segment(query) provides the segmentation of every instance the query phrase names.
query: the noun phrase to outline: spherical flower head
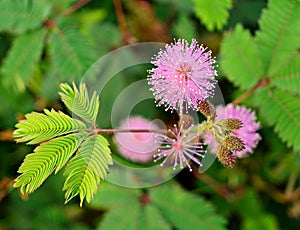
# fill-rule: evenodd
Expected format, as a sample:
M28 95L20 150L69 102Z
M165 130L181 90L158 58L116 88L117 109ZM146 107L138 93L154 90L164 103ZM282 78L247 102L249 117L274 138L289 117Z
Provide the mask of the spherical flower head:
M190 160L198 164L201 168L202 164L198 157L203 158L206 151L203 148L203 143L199 142L199 134L191 132L192 126L186 130L183 130L183 125L180 126L179 130L175 124L174 130L168 130L173 137L173 138L165 135L159 134L156 135L158 143L162 143L161 147L158 149L158 153L153 157L155 158L154 162L156 162L164 158L164 159L160 165L163 166L166 164L173 165L174 171L178 165L182 169L187 165L190 171L193 171L189 163Z
M223 120L229 118L234 118L239 119L242 123L242 127L238 129L230 131L230 135L240 138L244 143L245 148L241 151L233 151L234 155L239 158L244 157L253 152L254 148L256 147L258 143L261 139L261 136L257 132L261 125L256 121L256 116L254 112L244 106L240 106L231 104L228 104L226 107L222 106L216 106L216 121ZM211 135L206 136L206 141L211 151L216 153L218 148L217 144Z
M153 159L153 155L157 150L160 144L156 142L156 140L153 133L147 132L128 132L124 133L116 133L114 140L117 145L119 153L124 157L134 162L139 162L144 163L149 161ZM152 123L148 120L140 116L135 116L127 119L123 120L118 128L121 129L140 129L151 130L160 128L154 123Z
M211 51L209 51L201 45L200 46L194 38L190 45L183 38L178 40L174 40L174 43L166 45L164 50L162 50L152 59L151 64L157 66L149 71L148 82L152 87L150 89L153 93L158 106L165 105L167 110L171 108L172 112L175 109L180 110L182 107L186 112L190 108L197 110L199 102L200 101L208 97L213 96L217 73L214 67L215 59L211 57Z

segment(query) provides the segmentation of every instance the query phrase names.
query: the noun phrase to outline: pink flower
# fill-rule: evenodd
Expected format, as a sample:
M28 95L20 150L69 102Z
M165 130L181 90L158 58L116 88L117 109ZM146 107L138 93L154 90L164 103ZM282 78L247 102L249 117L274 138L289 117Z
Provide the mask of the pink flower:
M167 110L170 109L186 109L191 108L197 110L199 101L213 95L213 90L217 81L216 80L217 73L213 65L215 63L215 59L211 57L211 51L207 51L201 44L200 46L194 38L189 46L188 41L179 39L177 42L175 39L174 43L166 45L164 50L162 50L154 57L151 63L157 67L149 70L148 83L152 86L150 90L153 91L154 96L158 106L165 105Z
M203 148L203 144L199 140L199 134L190 132L193 126L186 130L183 130L181 125L179 131L176 125L174 125L175 130L168 130L175 138L171 138L165 135L159 134L156 135L158 143L162 143L162 146L158 149L158 153L153 157L157 158L153 161L156 162L164 158L161 164L162 167L167 163L173 165L173 170L177 169L176 168L178 164L180 168L184 168L186 164L191 172L192 170L189 161L191 160L200 166L202 166L202 164L198 158L200 157L203 158L206 151Z
M261 136L256 132L260 128L260 124L256 120L256 116L254 112L244 106L241 106L230 104L229 103L226 107L222 106L216 106L216 121L228 118L236 118L240 120L243 124L241 128L237 130L232 130L231 135L235 136L241 139L245 144L245 149L238 152L234 150L234 155L237 157L244 157L253 152L254 148L255 148L260 140L261 140ZM210 148L212 152L217 152L217 144L210 134L206 141Z
M130 133L116 133L114 140L117 145L119 153L124 157L135 162L147 162L153 159L153 155L159 146L160 145L156 141L153 133L145 132L132 132ZM160 128L155 124L140 116L136 116L122 121L118 129L147 129L145 130L154 129Z

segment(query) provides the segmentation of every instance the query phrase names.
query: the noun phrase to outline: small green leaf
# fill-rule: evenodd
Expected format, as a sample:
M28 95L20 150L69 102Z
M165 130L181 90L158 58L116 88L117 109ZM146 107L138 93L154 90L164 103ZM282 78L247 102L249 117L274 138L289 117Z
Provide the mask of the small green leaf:
M260 108L262 114L270 125L274 125L275 131L284 142L286 142L288 147L292 147L296 151L300 151L300 105L299 107L300 96L291 94L289 92L278 89L273 90L263 90L259 93L258 98L260 102Z
M257 32L256 39L262 62L264 65L264 75L270 76L277 71L282 68L282 64L285 64L287 60L297 52L300 47L299 36L300 38L300 20L299 16L300 8L300 4L299 0L268 0L268 8L264 10L261 18L259 21L260 30Z
M221 67L229 80L236 85L244 89L248 89L254 86L259 78L262 78L262 69L261 64L255 43L253 38L248 30L244 30L242 26L239 23L235 28L233 32L226 34L223 41L221 45Z
M114 229L123 230L129 230L138 229L137 226L140 214L140 209L139 204L135 203L133 204L127 205L123 207L121 206L115 209L110 210L109 212L105 214L104 218L100 223L97 229L102 230L110 230Z
M57 71L59 74L59 78L65 81L76 80L83 78L84 74L91 66L96 59L96 55L95 51L91 45L89 45L87 41L83 35L79 31L75 29L71 29L67 26L60 23L58 23L59 30L52 30L49 38L49 42L50 52L52 57L54 72Z
M271 80L271 82L270 80L271 85L275 86L281 89L289 91L293 93L298 93L296 94L300 95L300 54L295 55L291 60L287 60L286 64L279 70L274 75L270 76Z
M86 128L85 124L79 120L73 119L67 115L60 111L58 112L52 109L51 111L44 109L45 114L35 112L25 115L26 120L22 120L17 123L16 126L17 129L13 132L14 137L17 142L24 142L31 141L27 144L37 144L55 137L63 135Z
M0 31L6 31L16 33L22 33L26 31L40 27L45 19L49 16L51 7L46 1L41 0L37 1L23 0L0 0Z
M34 153L28 154L17 172L22 174L16 178L15 182L14 187L21 187L21 192L24 194L32 193L35 190L46 180L48 176L54 172L56 173L62 168L79 146L81 140L84 135L82 132L78 134L70 134L66 136L56 138L42 144L36 148L35 147Z
M176 187L171 188L167 186L162 186L150 190L150 196L153 204L161 211L162 215L178 229L185 229L194 230L203 229L218 230L225 229L225 225L226 223L225 219L215 213L213 206L202 198L193 194L185 192L182 188Z
M83 119L91 123L95 122L98 114L99 106L99 96L94 92L90 100L89 97L87 89L85 85L86 84L81 83L78 90L75 84L73 82L73 88L67 84L65 83L60 85L62 92L58 93L60 94L62 100L69 110Z
M206 27L208 31L213 31L214 29L221 30L223 27L227 22L229 16L229 12L227 12L231 9L232 5L231 0L193 0L195 7L194 6L194 11L196 16Z
M71 159L67 166L64 174L66 178L63 189L66 191L65 196L67 202L77 195L81 196L80 197L80 207L86 197L87 202L90 202L98 188L99 183L107 176L107 172L109 168L109 165L112 165L111 153L106 139L100 135L92 135L87 138L81 145L75 157Z
M1 80L3 84L7 87L12 89L17 92L23 92L29 80L33 73L34 68L42 53L44 41L46 34L46 30L42 29L41 30L31 31L25 34L19 35L13 42L13 44L7 56L4 60L1 70L3 76Z
M170 224L164 219L162 214L161 213L155 206L151 204L146 204L148 205L143 206L139 220L139 227L136 229L151 230L170 230L171 228Z

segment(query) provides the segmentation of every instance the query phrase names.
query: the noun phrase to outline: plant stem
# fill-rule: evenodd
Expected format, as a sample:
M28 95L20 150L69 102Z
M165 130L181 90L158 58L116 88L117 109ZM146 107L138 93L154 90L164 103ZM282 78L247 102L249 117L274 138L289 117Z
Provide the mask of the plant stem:
M168 132L167 130L157 129L103 129L97 128L96 131L97 134L106 133L131 133L129 132L138 133L154 133L167 134Z
M90 2L92 1L90 0L81 0L77 2L63 12L62 15L66 17L67 16L71 14L77 10Z
M255 85L250 89L240 96L231 102L231 103L236 105L240 103L246 99L254 93L258 88L267 86L270 82L270 79L268 78L264 78L266 79L259 79L259 80L256 85Z
M113 0L115 11L118 22L119 27L121 32L122 40L124 44L130 44L134 42L135 42L136 39L132 36L128 30L124 13L122 5L120 0Z

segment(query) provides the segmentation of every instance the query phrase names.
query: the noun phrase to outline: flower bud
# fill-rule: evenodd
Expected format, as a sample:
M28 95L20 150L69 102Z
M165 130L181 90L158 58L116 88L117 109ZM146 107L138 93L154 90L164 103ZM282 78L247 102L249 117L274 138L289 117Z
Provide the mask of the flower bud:
M227 136L223 141L223 146L232 151L241 151L245 149L245 145L243 141L239 138L235 136Z
M204 99L204 100L201 101L198 106L199 111L205 116L208 117L213 117L215 114L215 110L213 106L209 101Z
M217 154L218 159L224 166L229 167L233 167L233 165L234 165L236 161L236 157L231 150L229 150L225 147L224 146L220 146L220 147Z
M240 129L243 125L243 124L239 119L233 118L229 118L221 120L221 122L220 122L227 130L232 131L230 130L235 130Z

